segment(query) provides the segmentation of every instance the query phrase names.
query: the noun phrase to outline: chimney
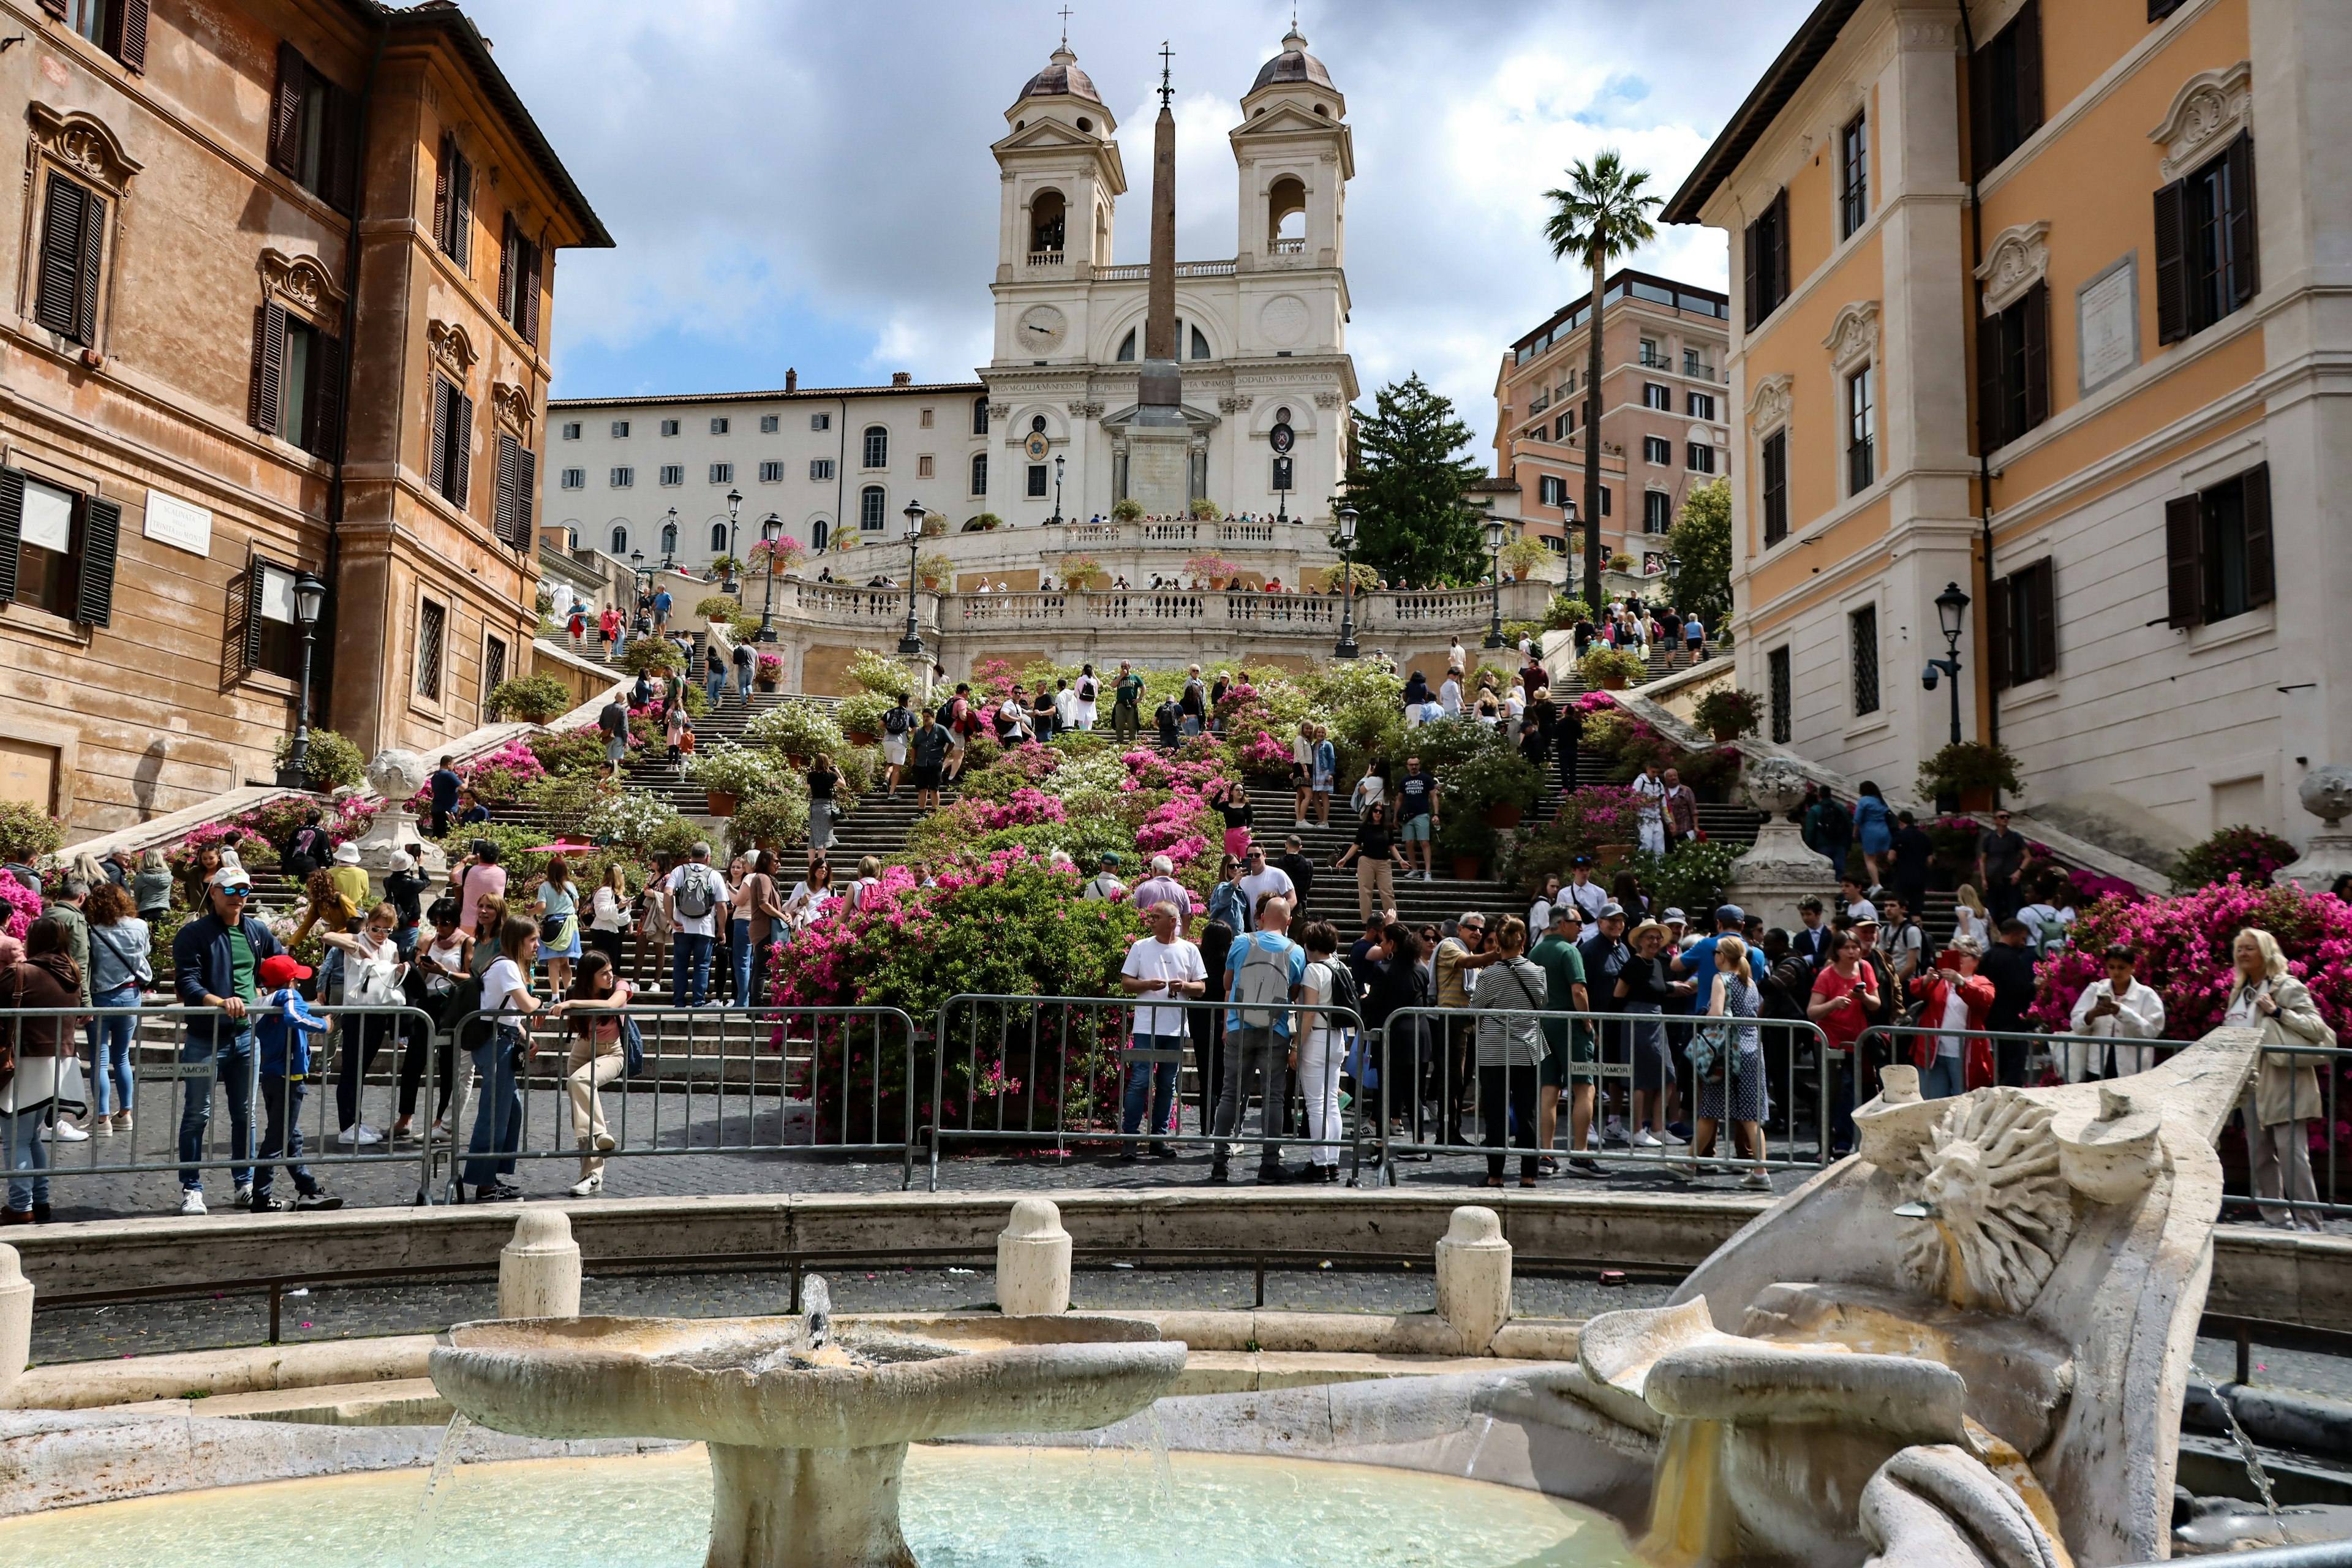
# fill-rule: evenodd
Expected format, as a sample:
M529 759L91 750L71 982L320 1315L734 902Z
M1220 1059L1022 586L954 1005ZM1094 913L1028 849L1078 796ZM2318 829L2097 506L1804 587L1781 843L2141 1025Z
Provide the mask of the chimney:
M905 386L911 384L911 372L898 371L892 374L891 384L895 387Z
M788 368L784 384L784 390L788 393L797 391L797 373L796 368Z

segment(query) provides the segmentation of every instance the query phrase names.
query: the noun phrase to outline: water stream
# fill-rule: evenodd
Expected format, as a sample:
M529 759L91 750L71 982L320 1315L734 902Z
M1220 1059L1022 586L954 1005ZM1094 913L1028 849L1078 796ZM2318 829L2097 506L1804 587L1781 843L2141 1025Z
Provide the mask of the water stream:
M2244 1468L2267 1513L2275 1521L2279 1513L2273 1488L2256 1447L2237 1419L2232 1405L2215 1384L2206 1380L2198 1380L2221 1410L2232 1440L2240 1454Z
M453 1488L456 1472L475 1426L466 1415L457 1413L448 1421L426 1477L405 1542L393 1542L387 1554L397 1568L425 1568L431 1560L431 1549L440 1514Z

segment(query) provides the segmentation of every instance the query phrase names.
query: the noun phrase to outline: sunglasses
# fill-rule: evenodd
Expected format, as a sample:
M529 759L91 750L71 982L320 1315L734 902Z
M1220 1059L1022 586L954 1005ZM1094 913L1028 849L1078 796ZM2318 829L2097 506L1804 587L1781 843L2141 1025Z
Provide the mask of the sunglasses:
M249 885L222 888L217 890L226 896L236 899L242 899L250 896L252 890Z

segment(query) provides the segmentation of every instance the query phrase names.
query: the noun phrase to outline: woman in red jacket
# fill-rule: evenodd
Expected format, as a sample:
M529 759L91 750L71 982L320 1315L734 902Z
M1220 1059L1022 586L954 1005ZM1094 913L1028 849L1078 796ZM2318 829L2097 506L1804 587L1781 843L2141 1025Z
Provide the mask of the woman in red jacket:
M1919 1072L1922 1099L1946 1098L1995 1082L1994 1057L1990 1040L1981 1034L1965 1032L1981 1030L1996 993L1992 982L1975 973L1982 945L1973 936L1961 935L1936 959L1936 967L1910 982L1911 993L1927 1003L1919 1016L1920 1026L1940 1032L1913 1037L1913 1060Z

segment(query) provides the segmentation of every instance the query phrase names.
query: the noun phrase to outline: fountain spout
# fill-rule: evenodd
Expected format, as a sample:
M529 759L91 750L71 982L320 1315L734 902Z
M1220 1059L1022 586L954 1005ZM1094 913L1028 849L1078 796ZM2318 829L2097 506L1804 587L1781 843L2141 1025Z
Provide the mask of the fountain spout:
M829 1337L831 1327L831 1304L828 1286L822 1276L811 1275L803 1282L802 1305L808 1333L808 1347L812 1352L824 1345Z
M1890 1212L1896 1216L1907 1219L1926 1219L1932 1220L1937 1217L1938 1211L1933 1204L1924 1200L1911 1200L1896 1205Z

